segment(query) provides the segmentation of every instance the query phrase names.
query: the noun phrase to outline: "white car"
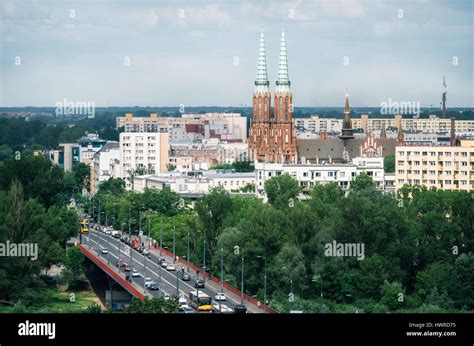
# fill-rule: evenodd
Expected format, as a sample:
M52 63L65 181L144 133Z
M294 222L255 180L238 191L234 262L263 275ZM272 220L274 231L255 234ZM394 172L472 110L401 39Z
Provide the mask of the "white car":
M111 235L112 232L109 230L107 229L103 232L107 235Z
M167 271L176 271L176 265L170 263L170 264L167 265L166 268Z
M180 307L183 306L187 306L188 303L187 302L186 298L182 297L180 297L178 302Z
M132 277L139 277L140 275L140 273L135 269L133 269L132 272Z
M215 300L218 301L226 301L226 298L224 293L222 292L218 292L215 296Z
M108 254L108 249L104 248L102 248L101 251L102 254Z
M164 300L169 300L171 297L172 296L168 293L163 291L162 294L162 298L163 296Z
M143 250L142 254L146 256L147 255L149 254L149 250L147 249L143 249Z
M152 279L149 277L148 276L145 280L145 286L148 287L153 283Z

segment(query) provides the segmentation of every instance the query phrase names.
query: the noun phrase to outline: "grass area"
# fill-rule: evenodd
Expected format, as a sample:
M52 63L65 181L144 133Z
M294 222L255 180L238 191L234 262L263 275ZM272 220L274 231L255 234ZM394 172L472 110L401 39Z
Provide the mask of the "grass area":
M60 292L55 288L49 288L41 289L41 293L46 299L46 303L39 306L32 306L23 308L19 307L0 306L0 313L13 313L17 312L34 313L72 313L83 312L90 306L94 305L99 300L93 291L81 291L73 292L75 291ZM71 293L74 294L75 301L71 303Z

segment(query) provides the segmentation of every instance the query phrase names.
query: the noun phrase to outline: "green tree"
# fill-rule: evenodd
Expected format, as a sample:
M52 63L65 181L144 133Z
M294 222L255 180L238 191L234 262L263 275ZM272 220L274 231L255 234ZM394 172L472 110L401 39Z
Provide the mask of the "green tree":
M162 297L155 297L150 299L146 296L144 300L134 299L131 303L124 311L126 313L175 313L179 305L178 303L178 299L176 296L172 296L169 300L166 300Z
M292 205L291 201L296 199L300 191L297 181L287 174L285 174L275 177L273 177L265 182L264 188L270 204L277 208L284 210L288 209Z
M372 179L367 173L363 172L363 173L359 174L352 182L350 186L351 191L362 191L360 190L375 188L375 185Z
M405 300L405 291L402 286L399 282L395 282L391 283L387 281L385 281L381 288L381 298L380 303L388 307L390 311L394 311L399 309L404 306Z
M385 173L395 173L395 156L393 153L392 155L388 155L384 157L384 169Z

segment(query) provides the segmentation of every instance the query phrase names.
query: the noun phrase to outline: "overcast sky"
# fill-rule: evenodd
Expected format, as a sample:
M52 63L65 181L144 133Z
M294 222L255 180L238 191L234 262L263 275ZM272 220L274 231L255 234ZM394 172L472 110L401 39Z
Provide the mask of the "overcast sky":
M65 98L72 101L94 101L97 106L174 106L181 103L189 106L212 105L225 106L250 105L257 72L257 58L260 26L264 25L270 86L274 91L277 70L281 24L285 23L288 52L289 73L295 106L343 106L346 87L350 93L351 106L378 106L383 101L419 101L422 106L439 106L443 89L442 80L445 74L448 88L448 106L474 106L473 73L474 69L473 0L426 0L398 1L352 0L253 1L189 1L100 0L62 1L1 0L0 70L0 106L54 106L56 102ZM348 57L348 65L344 65L344 57Z

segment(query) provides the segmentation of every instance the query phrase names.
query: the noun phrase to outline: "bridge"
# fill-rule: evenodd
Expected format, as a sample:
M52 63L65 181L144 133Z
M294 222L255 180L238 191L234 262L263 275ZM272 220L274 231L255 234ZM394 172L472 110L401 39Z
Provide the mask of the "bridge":
M149 258L118 239L109 234L91 228L88 236L82 235L81 242L76 244L83 254L106 274L125 290L138 299L142 300L146 297L156 297L166 295L178 295L187 299L190 291L196 291L195 284L197 279L205 280L205 288L199 288L199 292L204 292L212 298L214 306L218 307L219 303L214 300L215 295L223 289L226 299L221 305L233 310L235 305L240 304L242 300L241 291L225 282L223 283L217 278L204 272L204 270L185 260L180 258L175 262L177 271L169 271L159 265L159 257L164 258L167 263L173 263L173 255L168 251L157 246L150 246ZM255 298L243 294L243 302L247 308L247 313L275 313L275 311L268 307L264 310L263 303L259 304ZM117 261L122 261L128 264L130 268L138 271L138 276L132 277L131 272L124 272L123 268L117 266ZM159 283L160 290L152 290L145 286L145 278L149 278L153 281ZM189 281L182 281L181 266L190 277ZM128 282L126 276L130 277Z

